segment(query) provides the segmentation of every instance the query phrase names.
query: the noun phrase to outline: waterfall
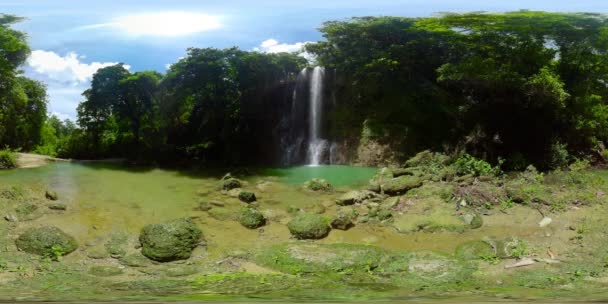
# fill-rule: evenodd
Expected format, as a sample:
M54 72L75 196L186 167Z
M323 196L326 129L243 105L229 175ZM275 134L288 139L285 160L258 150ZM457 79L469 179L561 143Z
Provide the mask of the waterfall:
M308 70L304 67L297 76L296 79L291 96L291 102L288 108L288 112L283 117L281 121L281 128L282 128L280 140L282 155L282 165L290 165L298 163L302 161L302 154L305 136L303 120L306 117L302 117L302 107L305 104L300 104L298 100L307 95L299 93L308 93L308 87L305 87L308 81Z
M320 67L315 67L312 72L312 75L310 80L309 125L308 159L308 164L313 166L321 164L321 159L324 152L327 148L327 141L321 138L320 134L323 108L323 86L324 68Z

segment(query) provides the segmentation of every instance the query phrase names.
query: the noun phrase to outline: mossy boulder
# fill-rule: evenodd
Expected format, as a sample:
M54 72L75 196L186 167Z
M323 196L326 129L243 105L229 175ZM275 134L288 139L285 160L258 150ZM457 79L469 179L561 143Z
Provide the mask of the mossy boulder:
M56 191L48 190L45 193L45 197L49 200L55 201L58 200L58 195Z
M185 259L188 259L194 249L199 243L202 237L202 231L193 223L191 219L178 219L164 223L147 225L143 228L139 239L141 243L143 255L153 260L163 262Z
M304 207L304 211L317 214L322 214L326 212L327 210L327 208L321 203L316 202L318 203L313 203Z
M256 196L253 192L245 191L241 191L238 196L239 200L243 201L241 202L250 203L254 202L257 200Z
M356 211L353 209L343 209L338 211L331 221L331 227L335 229L346 230L347 230L353 226L354 226L354 220L356 219L357 215Z
M385 193L391 195L396 195L403 194L412 189L422 186L423 182L421 178L413 176L409 176L405 175L406 176L402 176L388 180L381 186L381 190Z
M326 237L329 233L331 229L330 226L330 220L327 218L320 215L308 213L300 213L288 223L288 228L290 232L295 238L300 239L320 239Z
M43 210L36 204L31 202L27 202L19 205L15 208L15 214L17 217L19 221L28 221L32 220L37 219L43 216L44 214Z
M54 226L44 226L42 227L29 229L19 236L15 243L20 250L30 253L45 256L56 256L57 254L66 255L74 251L78 248L78 243L76 239Z
M337 272L354 273L366 273L375 268L379 265L385 256L386 251L378 247L352 244L324 244L302 243L286 243L271 246L255 256L256 263L283 272L293 274L316 273L314 274L327 273L333 274Z
M527 254L527 246L526 242L516 237L510 237L500 240L489 240L488 242L495 248L496 252L496 256L500 258L521 258Z
M233 189L242 187L242 182L239 180L235 178L227 178L221 181L223 182L221 183L222 189L228 191Z
M243 208L240 212L239 219L239 223L245 227L251 229L255 229L264 226L266 223L266 219L262 213L256 209L252 208Z
M333 190L333 186L327 181L323 179L319 179L315 178L311 180L306 182L305 182L303 186L305 189L317 192L329 192Z

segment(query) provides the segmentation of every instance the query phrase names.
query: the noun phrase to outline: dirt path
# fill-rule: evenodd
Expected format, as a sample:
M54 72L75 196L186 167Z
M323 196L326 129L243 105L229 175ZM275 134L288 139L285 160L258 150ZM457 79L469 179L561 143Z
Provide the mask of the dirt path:
M17 153L17 162L18 168L33 168L43 166L47 164L51 161L69 161L71 160L50 157L45 155L34 154L26 153Z

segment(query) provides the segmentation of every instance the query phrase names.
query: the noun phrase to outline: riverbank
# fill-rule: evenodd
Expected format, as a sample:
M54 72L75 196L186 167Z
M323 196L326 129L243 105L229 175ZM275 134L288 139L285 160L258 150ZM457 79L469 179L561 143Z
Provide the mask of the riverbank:
M605 300L608 281L605 219L608 215L604 190L608 182L608 171L584 167L542 174L530 168L525 172L502 174L481 164L463 167L480 169L485 174L452 172L456 166L441 155L427 153L409 161L405 167L379 169L369 182L332 185L322 180L295 183L288 170L235 173L222 175L84 163L57 163L35 169L6 171L1 174L0 209L4 218L0 223L0 300L164 300L289 300L342 301L434 299L439 295L455 302L494 300ZM28 248L18 244L30 230L49 226L56 227L78 242L77 248L59 247L42 256L24 251ZM151 252L146 243L155 236L142 231L162 231L172 225L203 233L200 237L195 233L182 252ZM360 174L360 168L325 168L329 172L318 171L319 177L331 176L332 170L344 175Z
M28 153L16 153L17 159L17 168L34 168L44 166L51 162L67 162L72 161L68 159L56 158L44 155Z

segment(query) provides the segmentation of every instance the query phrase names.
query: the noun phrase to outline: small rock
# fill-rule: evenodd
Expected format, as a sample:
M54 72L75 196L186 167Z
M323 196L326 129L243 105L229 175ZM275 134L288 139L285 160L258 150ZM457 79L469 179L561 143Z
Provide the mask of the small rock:
M223 207L226 205L223 202L215 200L211 200L213 201L209 201L209 205L210 204L216 207Z
M544 217L539 223L539 227L545 227L549 225L550 223L551 225L552 219L548 217Z
M18 219L16 215L14 214L10 213L6 215L5 214L4 218L6 221L11 222L18 222Z
M530 258L524 258L519 261L513 264L507 265L505 267L506 269L520 267L532 265L537 262L534 259Z
M49 200L54 200L52 201L58 200L58 196L57 192L49 190L47 190L45 194L45 197Z
M252 192L245 191L241 191L238 196L239 200L240 200L246 203L251 203L256 201L257 199L254 193Z
M57 204L52 204L48 206L49 209L54 210L64 211L67 210L67 205L60 203L55 203Z

